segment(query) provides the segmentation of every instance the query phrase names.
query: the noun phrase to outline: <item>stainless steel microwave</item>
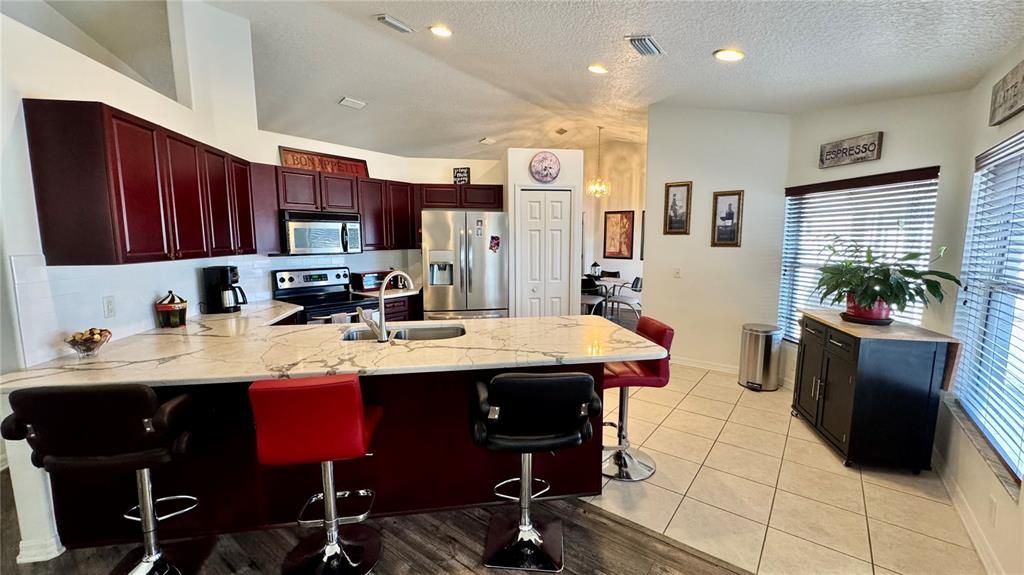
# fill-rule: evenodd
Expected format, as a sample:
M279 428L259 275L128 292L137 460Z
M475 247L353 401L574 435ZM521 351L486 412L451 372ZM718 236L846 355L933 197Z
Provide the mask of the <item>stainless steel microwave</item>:
M282 212L282 237L284 244L284 252L290 255L331 254L350 254L362 252L362 238L359 214L350 214L294 211L286 210Z

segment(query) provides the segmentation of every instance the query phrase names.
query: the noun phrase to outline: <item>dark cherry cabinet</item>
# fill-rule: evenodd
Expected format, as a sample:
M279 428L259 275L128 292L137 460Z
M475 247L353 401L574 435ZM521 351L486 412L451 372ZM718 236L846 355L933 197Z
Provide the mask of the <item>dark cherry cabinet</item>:
M231 186L233 191L235 232L235 254L257 254L255 221L251 182L250 163L232 158L230 162L230 168Z
M145 120L97 102L24 99L23 103L43 251L48 265L98 265L156 261L255 252L251 193L248 175L248 163Z
M467 185L460 185L460 201L461 207L485 210L498 210L502 209L504 188L500 185Z
M908 325L885 327L844 324L836 312L822 312L818 316L802 318L793 401L793 413L806 419L827 443L840 452L846 463L885 465L908 468L915 471L930 469L932 449L940 390L945 380L948 356L955 355L956 341L946 336Z
M410 314L410 309L409 298L405 297L385 299L385 316L387 321L408 321L411 319Z
M210 233L210 256L217 256L231 255L235 253L234 230L232 207L233 200L229 183L229 159L226 154L210 149L205 149L203 153L204 163L204 174L209 205L208 218Z
M255 231L255 241L257 253L280 253L280 226L279 205L276 166L268 164L250 163L249 167L250 171L251 196L253 205L253 216Z
M451 184L421 184L420 189L423 208L437 208L441 209L456 208L460 208L460 201L459 186Z
M167 177L167 191L170 203L173 238L173 255L177 258L192 258L207 257L209 252L206 215L206 195L204 189L202 173L202 146L198 142L169 133L163 140L163 155L166 163Z
M321 185L320 172L296 168L287 168L277 167L279 203L281 209L315 211L321 209Z
M409 249L414 247L414 231L413 212L415 203L413 193L415 188L411 184L393 181L388 181L386 187L386 201L385 205L387 246L391 249Z
M357 187L360 219L361 218L363 246L363 250L381 250L388 249L388 235L386 230L387 222L385 214L385 197L386 181L369 178L359 178Z
M322 211L339 212L358 212L358 182L356 177L336 174L321 173L321 207Z

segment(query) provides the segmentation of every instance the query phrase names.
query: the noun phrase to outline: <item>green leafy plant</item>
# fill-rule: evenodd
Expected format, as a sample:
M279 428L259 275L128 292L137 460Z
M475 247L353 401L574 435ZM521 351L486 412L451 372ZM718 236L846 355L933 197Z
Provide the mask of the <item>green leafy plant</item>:
M877 254L871 248L855 241L845 240L836 236L824 249L829 255L824 265L817 269L822 273L816 288L821 291L820 303L830 300L833 305L845 301L848 293L852 294L858 306L870 308L879 300L903 312L908 304L919 301L926 307L929 303L929 296L940 302L944 299L943 287L939 280L946 280L962 287L961 280L949 273L932 269L920 271L912 263L926 254L915 252L907 253L901 256L894 254ZM928 262L930 264L942 257L946 247L941 247L938 256Z

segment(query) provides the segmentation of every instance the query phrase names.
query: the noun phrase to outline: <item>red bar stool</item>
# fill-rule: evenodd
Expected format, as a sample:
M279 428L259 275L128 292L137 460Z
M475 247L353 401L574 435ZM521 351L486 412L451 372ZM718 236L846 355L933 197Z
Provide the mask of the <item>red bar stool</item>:
M665 387L669 381L669 355L662 359L641 361L611 362L605 364L603 389L620 388L619 393L618 423L604 423L616 427L618 434L618 442L616 446L604 448L604 456L603 475L619 481L642 481L653 475L656 469L654 460L638 449L630 447L628 439L628 403L630 387ZM648 316L644 316L639 319L636 332L670 352L674 333L673 328Z
M283 571L289 573L322 573L364 575L372 570L380 557L381 545L378 533L366 525L354 525L368 517L375 493L369 489L335 492L333 461L367 457L372 435L382 416L380 407L364 407L358 377L352 374L299 379L264 380L253 383L248 389L256 430L258 460L263 465L289 465L320 462L324 492L311 496L300 512L298 524L305 527L322 525L327 538L310 553L303 552L305 545L301 544L288 555ZM338 517L337 498L361 497L371 499L366 511L356 516ZM324 520L303 520L307 507L323 500ZM343 531L339 525L347 525Z

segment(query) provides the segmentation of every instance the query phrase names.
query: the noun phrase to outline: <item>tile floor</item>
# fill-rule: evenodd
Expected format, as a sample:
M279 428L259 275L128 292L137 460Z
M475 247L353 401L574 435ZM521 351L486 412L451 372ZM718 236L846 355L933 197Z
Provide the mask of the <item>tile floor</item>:
M601 496L589 499L594 504L746 571L759 574L981 575L985 572L938 475L923 471L919 476L887 470L848 468L803 420L790 416L791 388L784 387L775 392L753 392L737 386L733 375L674 365L670 384L662 389L635 389L630 392L630 441L654 458L659 469L649 481L637 483L607 482ZM617 420L618 394L614 391L605 394L605 417L609 422ZM615 444L615 429L604 428L604 445Z

